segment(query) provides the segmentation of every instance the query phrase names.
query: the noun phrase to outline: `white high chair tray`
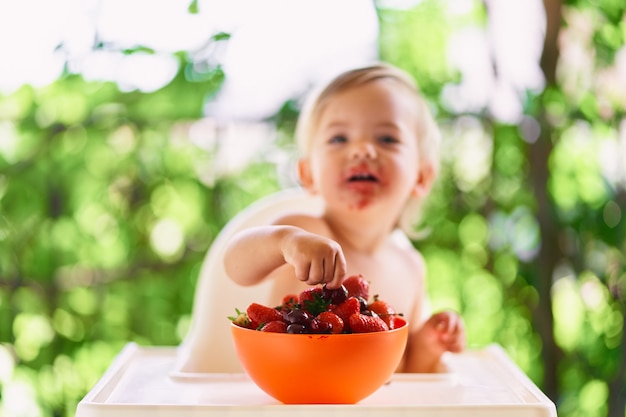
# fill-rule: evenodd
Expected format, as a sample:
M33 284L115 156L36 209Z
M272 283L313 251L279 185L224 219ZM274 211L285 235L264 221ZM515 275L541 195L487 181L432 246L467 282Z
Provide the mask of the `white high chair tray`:
M471 350L461 354L450 354L444 357L448 372L436 374L394 374L390 382L362 401L353 405L283 405L263 392L244 374L188 374L176 372L176 347L142 347L130 342L117 357L100 380L77 406L76 417L124 417L175 416L184 417L217 416L239 417L265 415L278 416L319 416L324 415L361 416L419 416L460 417L466 416L557 417L555 406L509 358L500 346L492 345L480 350Z

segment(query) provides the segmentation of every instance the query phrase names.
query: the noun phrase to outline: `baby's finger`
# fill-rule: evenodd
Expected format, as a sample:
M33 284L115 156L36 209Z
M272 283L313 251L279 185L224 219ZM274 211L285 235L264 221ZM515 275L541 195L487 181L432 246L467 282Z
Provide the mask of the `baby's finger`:
M465 332L463 322L458 315L453 315L451 322L452 326L451 331L448 338L448 350L455 352L462 352L465 348Z
M311 265L310 263L305 263L307 264L300 264L294 265L294 270L296 278L300 281L304 282L308 282L309 278Z
M461 352L465 350L465 340L464 338L460 338L458 339L457 339L456 343L453 344L452 349L451 351L456 353Z
M316 260L312 262L309 271L308 278L306 282L310 285L320 284L324 282L325 270L324 272L325 267L325 263L323 259L321 260Z
M445 313L440 313L437 317L437 319L435 327L440 333L440 334L444 335L449 333L451 328L450 318L449 314L444 312Z
M465 338L463 337L459 337L459 335L456 335L456 337L452 337L448 344L447 345L447 350L454 353L462 352L465 348Z
M323 271L323 281L321 281L327 285L329 284L327 283L332 283L334 276L334 258L333 254L330 254L330 255L324 258L323 263L324 270ZM332 288L332 286L328 288Z
M459 317L457 317L456 324L454 331L455 348L457 352L459 352L465 349L465 325L463 324L463 320Z
M340 287L346 274L346 262L343 254L339 252L335 254L333 261L333 265L331 278L327 283L328 288L335 289Z
M435 325L435 329L441 333L446 333L447 331L447 322L446 320L442 318L438 318Z

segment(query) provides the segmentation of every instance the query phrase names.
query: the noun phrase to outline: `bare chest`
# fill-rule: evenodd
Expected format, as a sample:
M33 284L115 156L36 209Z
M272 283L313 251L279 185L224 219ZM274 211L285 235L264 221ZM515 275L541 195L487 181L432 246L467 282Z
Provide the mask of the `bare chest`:
M377 294L382 299L392 304L398 312L409 315L420 298L419 289L422 288L420 272L411 267L412 264L401 257L397 256L381 254L376 256L367 256L350 254L346 253L346 259L348 267L348 275L360 274L370 282L370 298Z

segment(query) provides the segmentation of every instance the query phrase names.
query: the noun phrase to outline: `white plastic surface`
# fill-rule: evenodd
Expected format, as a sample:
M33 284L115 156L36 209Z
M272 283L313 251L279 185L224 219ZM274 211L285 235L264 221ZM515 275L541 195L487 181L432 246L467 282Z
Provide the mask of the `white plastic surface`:
M493 345L481 350L471 350L461 354L445 356L448 373L432 374L395 374L389 383L356 405L282 405L260 390L244 373L181 373L176 366L176 347L144 348L129 343L101 379L78 405L76 417L126 417L171 416L188 417L211 416L320 416L324 415L359 416L423 416L454 417L476 416L487 417L557 417L555 406L509 358L499 346Z

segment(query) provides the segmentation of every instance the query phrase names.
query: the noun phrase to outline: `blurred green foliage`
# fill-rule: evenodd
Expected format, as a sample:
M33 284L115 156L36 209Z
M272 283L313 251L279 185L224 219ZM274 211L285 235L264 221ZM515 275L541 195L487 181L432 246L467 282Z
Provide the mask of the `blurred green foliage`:
M122 92L114 83L85 82L80 76L68 74L45 88L24 87L0 100L0 410L18 416L73 416L77 402L89 391L125 344L132 341L146 345L177 345L186 334L200 264L215 235L232 216L253 201L281 188L281 175L264 152L234 176L217 175L217 149L197 146L189 135L189 126L202 118L202 107L219 88L225 76L219 66L198 74L186 55L177 53L180 71L170 84L154 93ZM625 387L624 317L626 208L624 184L608 179L598 155L618 141L624 117L623 97L611 96L603 102L592 93L576 97L557 84L528 99L526 115L551 133L546 171L537 170L532 155L535 144L524 139L524 126L500 123L483 114L455 114L445 109L440 98L443 85L457 83L460 76L447 64L446 45L454 31L465 25L485 24L489 18L482 8L452 18L443 12L443 2L421 1L410 11L380 10L380 57L411 71L435 109L446 138L441 176L428 204L424 222L430 234L416 244L427 259L433 308L455 308L464 314L470 347L500 343L519 366L552 397L563 417L624 415ZM595 2L593 44L598 53L593 67L598 71L613 64L616 53L624 50L624 4L614 1ZM289 147L297 110L289 101L272 120L278 129L275 147ZM553 242L555 264L547 290L541 283L541 248ZM548 212L543 211L536 185L545 181ZM589 9L591 2L569 2L571 8ZM551 322L540 308L548 296ZM545 363L546 355L555 355L555 369ZM547 215L553 230L546 230L540 216ZM228 34L218 33L213 40L228 42Z
M200 173L213 169L213 154L192 144L179 127L201 118L204 101L218 88L224 76L218 68L198 83L185 79L186 59L181 56L181 72L169 85L152 94L123 93L112 83L88 82L75 75L67 75L47 87L36 90L27 85L0 101L0 121L4 130L0 160L0 380L4 412L27 416L46 415L73 415L77 403L104 372L123 345L132 340L142 344L177 345L185 332L200 264L214 236L232 215L259 197L279 188L269 163L257 162L236 178L222 178L212 184L202 180Z

